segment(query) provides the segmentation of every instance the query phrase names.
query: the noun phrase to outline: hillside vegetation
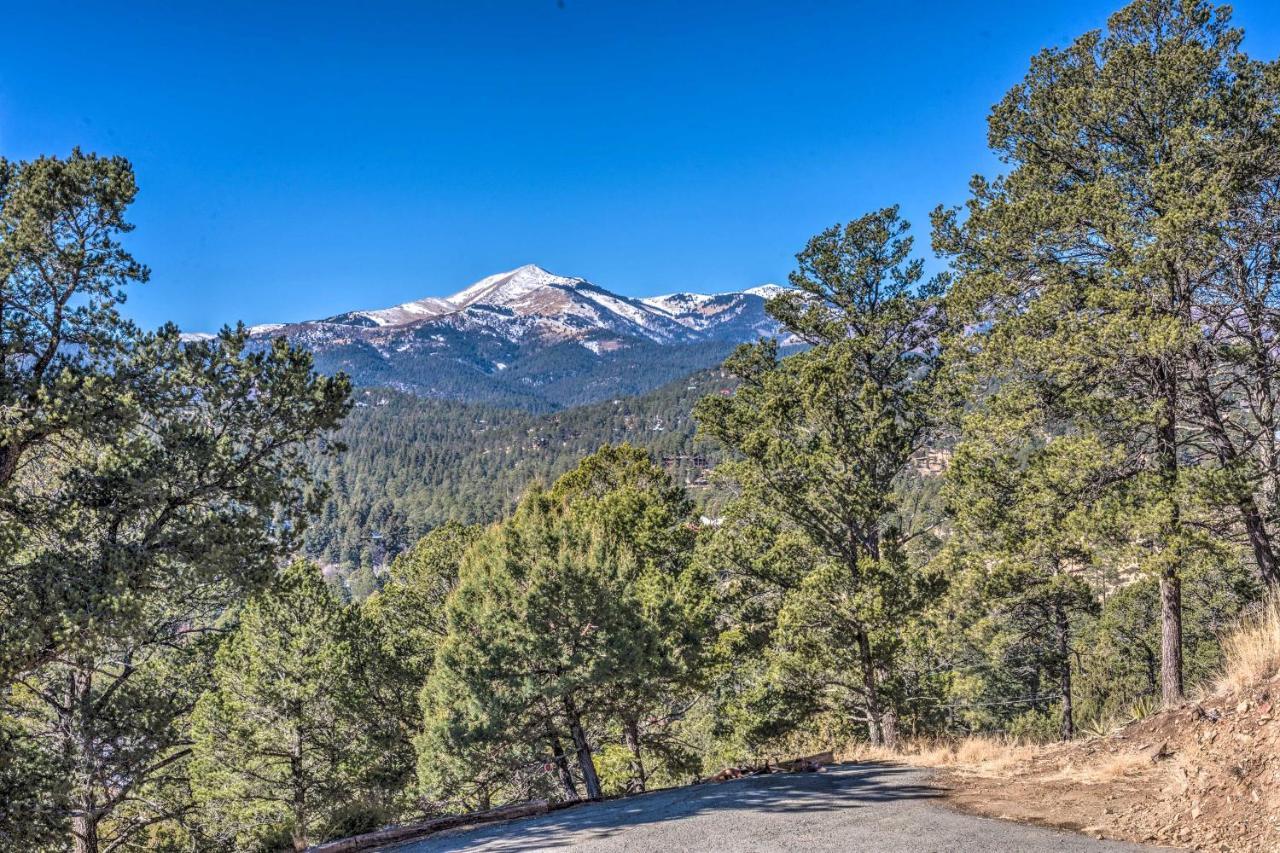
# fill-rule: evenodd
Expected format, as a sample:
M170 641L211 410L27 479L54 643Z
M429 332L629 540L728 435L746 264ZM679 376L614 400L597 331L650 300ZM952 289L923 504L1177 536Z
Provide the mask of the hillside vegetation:
M498 520L512 509L523 492L534 482L548 484L586 455L607 444L629 443L649 450L677 482L687 485L701 502L712 497L707 473L724 455L714 442L696 439L693 406L704 395L729 393L736 382L722 370L692 374L641 396L621 398L542 415L506 408L427 399L377 388L356 393L354 408L334 437L348 446L344 454L319 457L313 469L315 478L331 485L328 501L306 533L306 554L349 575L364 569L352 582L358 597L370 590L377 571L431 530L449 520L473 525Z
M1122 721L1093 738L1046 747L981 737L955 741L913 743L891 754L856 747L848 757L908 762L946 769L945 785L953 802L964 809L992 816L1036 822L1112 838L1224 853L1262 853L1280 848L1280 690L1280 608L1274 598L1251 609L1243 619L1223 634L1223 663L1187 706Z
M973 179L965 207L935 210L929 236L948 271L929 279L910 226L891 205L827 226L799 248L787 290L769 290L765 311L780 335L738 345L715 370L642 397L542 415L352 389L348 376L317 373L315 354L284 336L262 340L241 327L193 341L171 326L145 333L118 313L123 293L149 274L121 242L137 187L128 161L80 152L0 165L0 845L7 850L294 851L393 822L540 800L560 803L669 786L808 745L860 744L890 754L912 741L1043 744L1027 761L1050 792L1085 795L1093 774L1126 778L1142 756L1183 773L1113 807L1136 831L1186 841L1209 813L1222 831L1268 840L1275 816L1274 611L1250 609L1280 587L1280 62L1250 58L1227 10L1196 0L1134 0L1099 29L1040 53L988 117L988 139L1003 173ZM345 581L314 558L355 569ZM346 319L362 330L386 312ZM1261 611L1224 645L1224 631Z

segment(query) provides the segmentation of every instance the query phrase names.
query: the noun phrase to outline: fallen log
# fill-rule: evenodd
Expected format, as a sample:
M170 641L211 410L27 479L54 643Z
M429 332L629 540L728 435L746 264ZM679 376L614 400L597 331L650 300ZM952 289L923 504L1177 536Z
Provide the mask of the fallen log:
M790 772L814 772L823 766L835 763L834 755L831 750L820 753L787 761L778 762L776 766L782 770Z
M483 812L460 815L451 815L417 823L391 827L314 846L308 848L308 853L352 853L372 847L412 840L450 829L503 821L544 814L551 810L547 800L538 800L529 802L509 805Z
M830 750L812 755L773 763L767 762L759 766L746 765L725 767L705 780L713 782L722 782L747 776L767 774L777 772L817 772L821 767L835 763L834 753Z

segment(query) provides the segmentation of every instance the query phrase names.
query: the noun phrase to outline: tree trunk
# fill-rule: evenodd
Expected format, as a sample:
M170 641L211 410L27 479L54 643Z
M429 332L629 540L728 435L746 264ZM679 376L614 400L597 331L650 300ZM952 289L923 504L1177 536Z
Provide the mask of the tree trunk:
M1246 531L1260 574L1270 590L1280 592L1280 565L1264 520L1256 502L1251 497L1241 503L1240 509Z
M580 717L571 697L564 697L564 708L576 750L579 765L588 799L593 800L598 800L602 798L602 793L592 754L592 751L581 724Z
M579 796L567 757L563 749L559 737L552 731L549 738L554 762L556 766L559 778L567 800L572 801L578 800Z
M630 766L631 777L627 787L629 793L638 793L646 790L646 775L642 757L639 729L637 721L633 719L626 719L623 727L625 743L632 755Z
M95 798L96 754L96 718L93 707L93 671L90 664L80 660L67 676L67 686L64 710L59 713L64 747L69 748L76 760L75 782L71 792L76 808L72 817L72 840L75 853L99 853L99 823L102 816Z
M862 673L867 715L869 742L874 746L884 746L881 709L875 668L868 635L859 628L855 638L857 642Z
M1170 568L1162 574L1160 582L1162 634L1161 671L1162 701L1166 708L1180 704L1184 698L1182 654L1182 617L1181 582L1175 569Z
M86 811L85 813L75 815L72 820L72 830L75 853L98 853L99 848L98 831L98 825L96 816Z
M300 722L295 722L289 760L292 791L291 809L294 825L291 832L292 843L295 851L305 851L308 846L306 795L302 748L303 736ZM295 721L301 720L301 707L293 707Z
M1163 565L1160 583L1161 603L1162 655L1161 665L1162 699L1165 708L1181 703L1184 697L1183 686L1181 608L1181 584L1177 573L1182 547L1180 508L1177 498L1179 463L1177 453L1177 433L1178 389L1174 374L1162 363L1157 369L1157 379L1165 404L1157 434L1160 474L1168 499L1172 502L1169 519L1164 525L1161 557Z
M885 708L881 716L881 735L884 746L891 750L896 750L898 746L898 719L896 709L890 706Z
M1062 717L1060 733L1062 741L1068 741L1074 738L1074 725L1070 649L1070 632L1068 616L1060 601L1054 605L1060 674L1060 690Z

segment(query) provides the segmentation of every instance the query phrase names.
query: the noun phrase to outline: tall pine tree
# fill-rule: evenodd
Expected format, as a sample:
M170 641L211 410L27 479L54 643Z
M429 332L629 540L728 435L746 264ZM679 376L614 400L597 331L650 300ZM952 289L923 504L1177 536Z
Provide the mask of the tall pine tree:
M771 300L767 310L788 332L812 346L805 352L780 359L775 341L741 347L724 366L741 381L734 395L704 397L695 411L701 433L719 441L741 457L723 470L760 510L773 512L801 534L815 554L811 569L796 577L778 611L785 671L805 671L811 698L834 692L837 703L859 708L875 744L896 738L895 656L902 620L921 606L921 579L914 576L904 549L909 533L900 512L899 488L914 456L930 438L937 337L943 323L939 282L923 283L922 261L911 258L912 241L895 208L886 208L819 233L797 257L800 268L790 277L794 290Z

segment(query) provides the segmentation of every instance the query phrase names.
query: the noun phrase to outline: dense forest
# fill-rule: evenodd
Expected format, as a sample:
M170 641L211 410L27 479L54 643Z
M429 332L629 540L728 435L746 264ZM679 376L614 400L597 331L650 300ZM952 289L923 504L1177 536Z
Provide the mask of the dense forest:
M1067 740L1182 703L1219 661L1221 631L1280 585L1280 351L1280 63L1249 58L1227 10L1192 0L1135 0L1099 30L1040 53L987 119L1002 175L974 178L964 207L936 209L929 234L947 272L929 280L910 228L892 205L826 228L800 248L788 290L769 301L768 314L805 348L784 353L772 339L738 347L717 370L639 398L542 416L353 389L283 340L258 350L241 328L185 343L175 327L141 331L119 313L123 292L149 275L120 242L137 188L127 160L82 153L0 164L0 411L0 846L7 850L148 851L294 850L396 821L543 798L561 802L641 791L804 746L862 742L893 749L908 739L990 733L1032 741ZM357 595L337 594L314 557L357 567ZM699 506L706 466L717 497L711 513Z
M729 393L735 382L720 370L699 372L638 397L623 398L539 416L519 410L420 398L412 395L375 389L357 392L352 410L334 437L348 448L344 453L323 455L316 460L312 476L330 485L329 499L305 534L306 553L324 565L332 565L349 575L357 598L363 598L371 583L391 559L443 522L482 523L496 520L512 509L526 488L536 482L549 483L584 456L603 445L628 443L649 449L672 475L705 501L712 490L706 473L723 455L716 443L696 438L692 410L697 400L706 395Z
M590 336L540 348L525 348L506 341L476 341L475 336L446 327L432 327L419 333L437 338L450 355L441 359L416 350L382 352L367 342L357 341L342 346L321 348L316 355L316 367L326 373L344 372L359 386L389 387L444 399L458 399L533 412L545 412L592 403L607 398L635 395L720 362L734 348L732 343L719 340L662 344L630 337L625 347L587 349L582 343L591 341ZM495 371L488 367L494 361L510 362L506 369ZM265 345L260 337L250 345Z

